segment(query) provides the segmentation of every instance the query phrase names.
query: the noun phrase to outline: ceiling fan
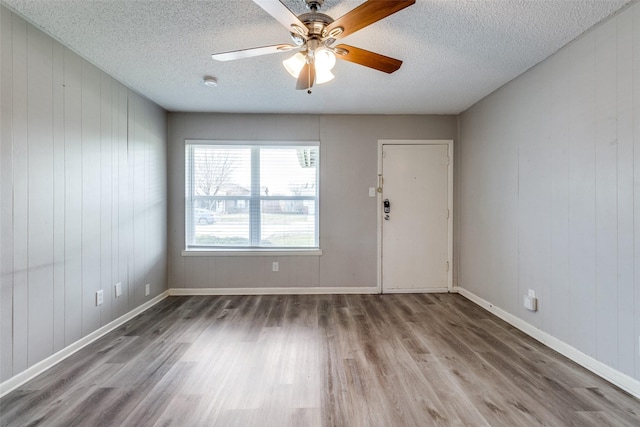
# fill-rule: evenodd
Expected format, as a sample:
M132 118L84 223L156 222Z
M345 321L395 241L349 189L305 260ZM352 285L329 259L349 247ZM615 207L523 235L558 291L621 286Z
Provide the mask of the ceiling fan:
M296 89L301 90L307 89L309 94L314 83L319 84L332 80L334 76L331 72L337 58L391 74L400 68L403 61L345 44L333 45L336 41L391 15L415 3L415 0L369 0L335 20L326 14L318 12L325 0L304 0L310 12L297 16L292 12L279 0L252 0L289 30L293 44L280 44L213 54L212 58L219 61L225 61L289 51L298 49L296 55L282 62L286 69L297 80Z

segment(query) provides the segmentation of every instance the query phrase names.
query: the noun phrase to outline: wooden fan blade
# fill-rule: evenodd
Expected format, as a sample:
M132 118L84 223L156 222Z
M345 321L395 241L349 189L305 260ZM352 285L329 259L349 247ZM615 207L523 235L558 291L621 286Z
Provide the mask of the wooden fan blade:
M343 32L336 34L334 38L342 38L376 22L401 10L415 3L415 0L369 0L336 20L327 27L327 31L330 35L334 29L341 27Z
M227 52L222 53L212 54L212 58L219 61L227 61L263 55L289 51L298 47L297 46L286 44L281 44L279 45L275 45L260 47L246 49Z
M351 62L371 68L391 74L399 69L402 63L401 60L396 59L348 45L341 44L335 47L336 53L336 58Z
M298 77L296 88L297 90L301 90L308 89L312 87L315 80L315 68L313 64L305 63Z
M292 27L294 26L300 28L297 32L302 31L302 35L308 35L308 30L305 24L292 12L282 3L278 0L252 0L262 8L290 31L296 31Z

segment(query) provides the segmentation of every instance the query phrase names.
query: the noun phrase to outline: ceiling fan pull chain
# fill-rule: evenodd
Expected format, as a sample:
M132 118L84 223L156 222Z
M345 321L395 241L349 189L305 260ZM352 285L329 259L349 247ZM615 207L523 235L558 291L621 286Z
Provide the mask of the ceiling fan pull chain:
M307 73L308 79L308 88L307 93L310 94L312 93L311 87L312 87L311 77L311 73L312 67L315 67L315 63L313 62L311 62L309 67L308 68L308 75Z

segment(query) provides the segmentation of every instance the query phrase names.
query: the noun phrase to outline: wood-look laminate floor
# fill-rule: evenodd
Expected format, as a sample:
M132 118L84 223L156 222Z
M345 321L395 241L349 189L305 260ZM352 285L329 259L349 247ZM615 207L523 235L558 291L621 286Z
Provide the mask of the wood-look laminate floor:
M170 297L0 400L0 419L3 426L424 426L439 425L492 426L564 425L587 426L640 426L640 402L525 335L455 293L423 295L349 295Z

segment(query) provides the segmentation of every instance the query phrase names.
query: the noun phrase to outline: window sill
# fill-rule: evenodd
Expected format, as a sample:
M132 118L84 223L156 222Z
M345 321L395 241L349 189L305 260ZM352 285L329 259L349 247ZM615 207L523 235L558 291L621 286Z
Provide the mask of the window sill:
M259 256L322 256L322 249L297 249L293 250L279 249L222 249L218 250L206 249L190 249L188 250L182 250L182 257L209 257L222 256L226 257L233 256L250 256L254 257Z

